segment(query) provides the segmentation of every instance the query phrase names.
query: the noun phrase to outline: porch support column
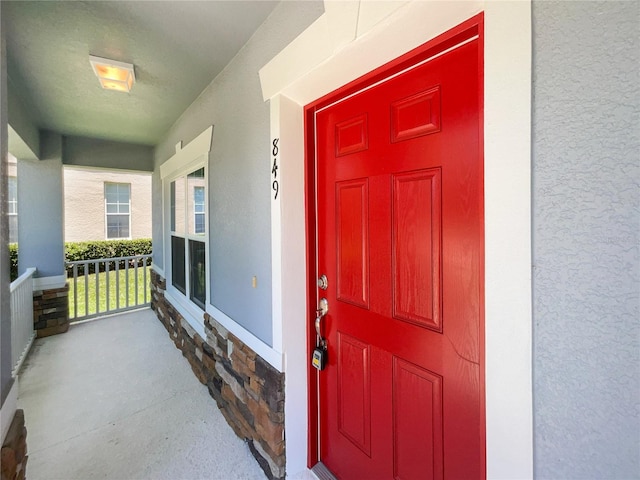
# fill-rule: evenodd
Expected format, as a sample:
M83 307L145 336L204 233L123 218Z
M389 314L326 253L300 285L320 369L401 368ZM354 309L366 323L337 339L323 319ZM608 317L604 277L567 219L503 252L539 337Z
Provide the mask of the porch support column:
M3 247L0 251L0 403L0 444L3 441L16 410L17 394L17 384L12 377L11 328L9 264L8 249ZM4 246L8 241L7 198L7 193L8 184L7 177L8 129L7 76L5 34L5 30L0 8L0 183L0 243Z
M66 332L69 326L68 297L64 261L64 213L62 148L63 144L62 136L51 132L41 131L41 161L33 161L18 159L18 200L19 216L18 229L19 275L29 268L34 266L37 270L34 280L34 327L39 337Z

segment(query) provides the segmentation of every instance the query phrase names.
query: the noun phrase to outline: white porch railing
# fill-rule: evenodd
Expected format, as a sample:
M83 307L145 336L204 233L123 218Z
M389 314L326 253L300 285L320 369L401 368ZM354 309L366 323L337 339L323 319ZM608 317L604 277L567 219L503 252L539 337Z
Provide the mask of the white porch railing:
M149 270L152 262L152 254L134 256L82 261L67 262L66 267L70 284L69 289L69 317L72 322L111 314L150 305L151 299Z
M12 375L16 376L30 348L35 336L34 330L33 307L33 276L36 271L36 268L29 268L19 277L11 283L10 288L11 299L12 345Z

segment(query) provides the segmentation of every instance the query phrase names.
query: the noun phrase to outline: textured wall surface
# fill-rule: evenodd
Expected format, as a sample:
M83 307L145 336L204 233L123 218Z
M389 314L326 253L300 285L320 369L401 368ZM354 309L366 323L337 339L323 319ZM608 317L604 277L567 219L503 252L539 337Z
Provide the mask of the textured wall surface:
M66 167L64 171L64 202L65 242L100 240L106 240L105 209L105 182L130 184L131 215L130 222L132 239L145 238L151 238L151 177L150 173L115 171L99 169L80 169Z
M225 69L187 110L155 150L156 167L163 163L175 153L175 145L179 140L185 145L209 126L214 125L213 139L209 162L209 204L211 299L215 306L268 344L272 342L271 308L270 157L269 105L262 100L258 70L289 43L324 11L322 2L282 2ZM257 276L257 288L252 288L252 276ZM159 245L154 231L154 246Z
M32 109L20 96L11 79L8 79L7 83L8 95L8 120L13 132L10 133L9 140L11 144L8 149L16 156L20 158L37 159L40 154L40 140L39 131L35 123L32 119ZM19 142L12 142L12 134L17 135L23 141Z
M19 273L22 274L27 268L37 267L36 277L58 276L64 274L64 236L62 153L62 140L60 135L49 132L41 132L41 151L43 160L39 161L18 160L18 200L20 221L18 229L19 255Z
M640 475L640 370L639 321L640 161L639 122L640 4L636 2L543 2L533 2L534 60L533 97L534 331L534 381L535 475L539 479L636 478Z
M65 136L64 141L64 148L63 163L69 165L143 171L153 172L153 147L143 145L90 138L73 136Z

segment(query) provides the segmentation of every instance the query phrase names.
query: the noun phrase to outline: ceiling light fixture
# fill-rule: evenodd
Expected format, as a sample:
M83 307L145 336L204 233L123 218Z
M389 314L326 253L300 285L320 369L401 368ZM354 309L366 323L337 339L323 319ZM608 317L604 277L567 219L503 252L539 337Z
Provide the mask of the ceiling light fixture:
M99 80L103 89L125 92L130 92L135 80L134 66L130 64L94 56L90 55L90 62L95 73Z

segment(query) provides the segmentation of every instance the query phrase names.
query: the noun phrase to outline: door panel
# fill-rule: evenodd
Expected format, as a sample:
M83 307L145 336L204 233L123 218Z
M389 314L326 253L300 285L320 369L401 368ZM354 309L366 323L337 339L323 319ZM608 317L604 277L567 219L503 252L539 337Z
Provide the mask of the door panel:
M338 393L339 415L339 431L350 440L367 455L371 456L371 407L370 398L371 388L370 379L369 346L348 335L338 332Z
M394 440L394 476L398 479L430 479L443 477L442 380L440 376L395 357L393 362ZM415 438L423 440L416 443Z
M316 113L318 273L328 275L328 290L317 292L329 300L329 311L323 320L323 330L328 342L328 367L319 374L320 432L320 458L339 479L483 478L484 452L480 345L482 301L482 179L478 75L479 53L478 39L464 45Z
M426 91L414 95L406 99L399 100L391 104L391 142L397 142L411 139L420 136L440 131L440 87L437 86Z
M362 151L367 150L368 146L368 138L367 115L365 114L336 124L335 129L335 133L336 157L350 154Z
M336 184L336 210L337 232L336 238L337 272L337 280L338 300L354 304L368 309L369 287L369 243L368 184L367 179L359 179L354 181L340 182Z
M437 331L441 331L440 311L441 270L441 250L440 246L441 228L441 210L440 169L435 169L392 175L393 199L392 234L393 316L398 319L412 322Z

